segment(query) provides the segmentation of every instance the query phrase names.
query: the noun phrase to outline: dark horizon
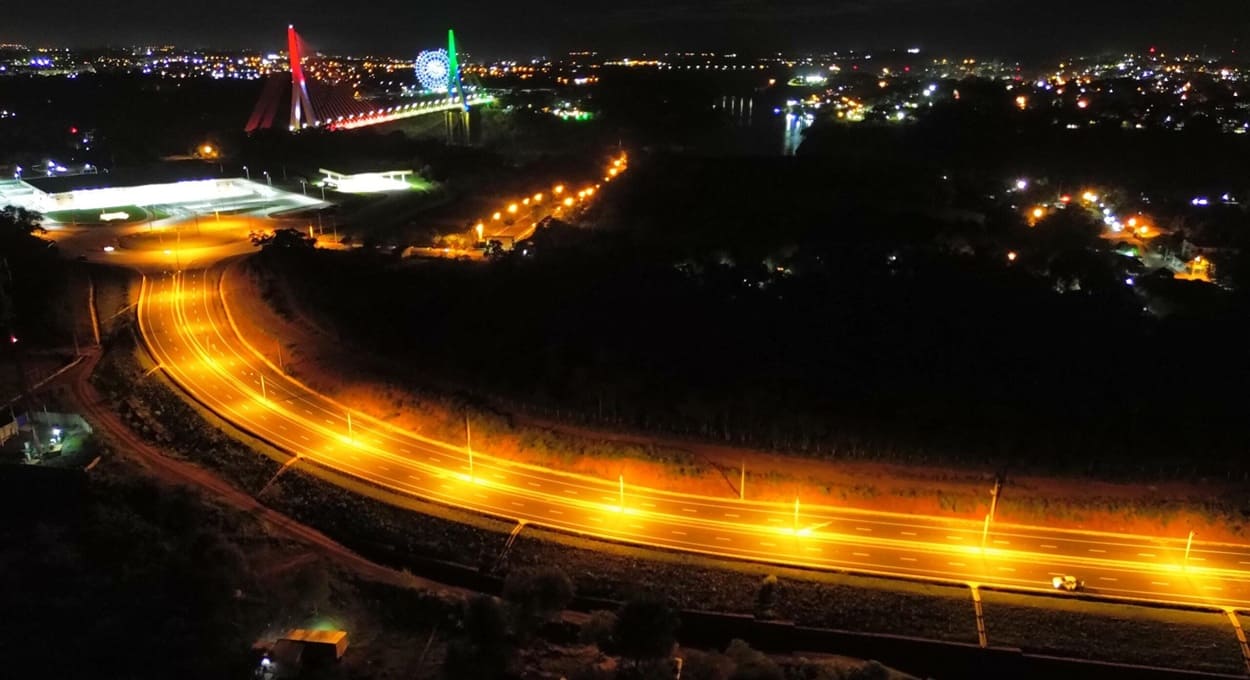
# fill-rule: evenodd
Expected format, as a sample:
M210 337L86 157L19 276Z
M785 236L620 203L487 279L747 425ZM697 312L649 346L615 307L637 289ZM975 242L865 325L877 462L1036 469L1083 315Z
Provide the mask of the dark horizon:
M322 0L300 3L284 0L262 5L225 0L212 6L177 6L153 0L136 0L104 6L89 0L67 0L53 5L26 3L12 8L0 40L44 47L88 47L172 44L189 49L208 48L275 51L284 47L284 26L293 22L312 48L326 53L407 55L442 43L448 26L456 29L465 51L480 58L553 56L584 49L617 56L692 50L762 54L915 47L934 53L992 55L1013 59L1037 59L1092 52L1140 51L1155 45L1164 51L1206 52L1213 56L1228 55L1250 36L1250 3L1227 0L1200 0L1183 4L1152 0L1109 0L1095 4L1064 0L1047 3L977 0L849 0L813 1L730 0L713 3L678 3L644 0L623 6L601 0L545 3L524 7L498 0L487 0L472 11L418 7L395 0L378 0L366 11Z

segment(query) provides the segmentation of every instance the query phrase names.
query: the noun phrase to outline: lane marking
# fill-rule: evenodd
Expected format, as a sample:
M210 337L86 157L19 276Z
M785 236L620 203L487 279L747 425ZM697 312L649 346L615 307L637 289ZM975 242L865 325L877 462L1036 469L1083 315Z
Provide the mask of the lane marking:
M724 513L724 516L730 518L736 519L739 518L739 515L735 513Z
M1152 558L1156 557L1156 554L1152 553L1137 553L1138 557Z
M1047 544L1041 544L1040 547L1044 549L1056 549L1057 547L1058 546Z
M724 542L729 542L730 540L729 538L725 537L715 537L716 542L717 541Z
M910 562L916 562L918 558L908 557L901 557L899 558L901 561Z
M1166 582L1152 581L1151 582L1152 585L1161 586L1167 586L1170 584Z
M914 532L906 531L900 531L901 535L910 536L914 536L918 535Z
M959 536L947 535L946 538L948 540L963 540L963 537Z
M684 512L691 513L695 513L699 512L695 509L682 507L681 510Z
M869 554L860 552L855 552L851 555L858 557L869 557Z
M1010 545L1010 542L1006 540L1000 539L994 539L992 542L995 544L1006 545Z
M1091 548L1087 550L1092 553L1106 553L1106 550L1102 549L1099 549Z
M949 567L950 566L957 567L962 567L966 566L965 563L959 562L948 562Z
M670 532L674 535L684 536L688 535L687 533L683 531L673 530Z
M858 531L865 532L872 532L871 528L860 527L856 527L854 528Z
M764 547L775 547L776 545L775 543L767 542L760 542L760 545Z
M1116 578L1110 577L1100 577L1101 582L1102 581L1115 582L1119 579Z

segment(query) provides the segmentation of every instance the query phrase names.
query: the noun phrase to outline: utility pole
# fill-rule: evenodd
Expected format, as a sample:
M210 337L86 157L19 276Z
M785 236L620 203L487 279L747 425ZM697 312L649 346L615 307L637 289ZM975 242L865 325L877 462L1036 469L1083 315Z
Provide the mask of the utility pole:
M988 533L989 529L991 520L991 515L987 514L985 518L982 535L981 542L981 549L983 553L985 549L987 543Z
M265 378L262 372L260 375L260 382L262 393L262 399L267 400L267 392L265 382Z
M800 503L799 498L796 497L794 504L794 513L793 517L794 531L795 535L797 535L799 530L799 519Z
M1193 539L1195 535L1195 531L1191 530L1188 535L1184 559L1184 564L1187 568L1188 565Z
M281 343L279 339L275 338L275 343L277 350L277 358L279 366L281 372L285 374L285 370L283 366L282 352L282 348Z
M620 474L618 478L619 486L619 503L622 513L625 507L624 498L624 489L623 474Z
M354 441L354 435L352 421L350 411L347 411L347 422L349 434L349 440Z

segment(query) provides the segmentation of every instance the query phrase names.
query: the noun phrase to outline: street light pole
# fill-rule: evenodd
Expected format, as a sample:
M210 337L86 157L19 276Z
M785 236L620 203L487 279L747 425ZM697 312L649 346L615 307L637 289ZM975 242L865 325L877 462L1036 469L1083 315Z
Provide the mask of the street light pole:
M989 515L991 522L995 516L997 504L1001 490L1002 480L1002 476L996 476L995 483L990 492L991 496L991 503Z
M346 415L347 417L347 424L349 432L349 440L354 441L354 435L352 421L350 411L347 411Z
M246 179L250 182L250 172L248 166L244 165L242 168L244 170Z
M469 470L469 477L471 482L474 478L474 464L473 451L471 447L471 438L470 423L467 411L466 409L465 416L466 448L468 456Z
M1195 535L1195 531L1191 530L1188 536L1185 552L1184 561L1185 566L1187 567L1190 555L1193 539Z
M262 391L262 399L267 400L267 392L265 382L265 378L262 372L260 375L260 383Z
M618 475L619 489L619 505L623 513L624 507L624 489L623 474Z
M745 460L743 460L741 468L740 478L739 495L739 501L745 500Z

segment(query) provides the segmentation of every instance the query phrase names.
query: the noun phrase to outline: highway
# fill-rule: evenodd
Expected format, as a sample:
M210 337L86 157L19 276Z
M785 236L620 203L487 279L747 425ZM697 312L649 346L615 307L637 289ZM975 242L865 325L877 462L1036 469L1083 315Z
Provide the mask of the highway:
M1084 580L1091 594L1171 603L1250 607L1250 546L1194 542L1187 556L1186 535L1162 538L996 524L987 531L985 523L952 518L865 511L798 501L784 504L683 494L632 486L628 480L592 478L506 461L403 431L308 389L262 357L237 334L219 286L220 265L174 273L167 271L144 277L139 306L140 331L161 368L179 386L225 420L291 454L391 490L470 511L612 541L784 565L931 580L1050 591L1051 577L1068 573Z

